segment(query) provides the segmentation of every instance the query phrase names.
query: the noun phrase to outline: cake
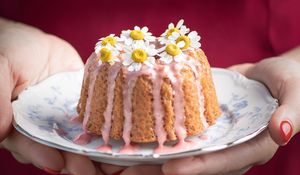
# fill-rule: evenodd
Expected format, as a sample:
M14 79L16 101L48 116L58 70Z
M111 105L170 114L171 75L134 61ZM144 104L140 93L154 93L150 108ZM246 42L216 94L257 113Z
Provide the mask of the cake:
M175 27L174 23L169 24L168 29L159 37L155 37L149 32L147 27L140 28L136 26L133 30L124 30L119 37L112 34L106 37L100 39L96 45L95 50L88 59L85 67L84 76L80 98L77 108L80 120L82 121L84 130L89 133L103 137L104 144L108 144L110 138L117 140L124 140L126 146L132 143L141 143L158 142L161 146L167 141L184 141L185 137L197 135L201 133L208 127L214 124L220 112L209 63L200 45L200 37L197 32L191 31L183 24L183 20L180 20Z

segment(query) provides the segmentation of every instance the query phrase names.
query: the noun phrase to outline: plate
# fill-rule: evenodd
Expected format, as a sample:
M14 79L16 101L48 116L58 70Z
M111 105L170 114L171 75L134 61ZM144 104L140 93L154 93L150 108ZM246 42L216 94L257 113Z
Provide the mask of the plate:
M140 144L138 150L133 154L123 154L119 153L119 149L123 145L123 141L111 141L112 148L112 152L103 152L96 149L103 142L100 137L94 139L89 143L85 145L74 144L73 139L83 131L80 123L71 122L72 118L77 115L76 106L80 95L81 85L83 77L83 69L75 72L65 72L54 75L34 86L28 88L21 93L16 101L13 102L14 126L18 131L30 138L42 144L62 150L84 155L88 156L93 160L117 165L128 166L138 164L160 164L170 159L191 156L221 150L244 142L254 137L264 130L268 124L272 114L278 106L277 100L272 97L266 87L262 84L256 81L248 79L239 73L219 68L212 68L213 78L216 88L218 98L222 112L222 116L216 122L216 124L208 128L205 132L200 135L188 138L197 144L190 149L176 151L171 153L159 154L153 154L156 143L144 144Z

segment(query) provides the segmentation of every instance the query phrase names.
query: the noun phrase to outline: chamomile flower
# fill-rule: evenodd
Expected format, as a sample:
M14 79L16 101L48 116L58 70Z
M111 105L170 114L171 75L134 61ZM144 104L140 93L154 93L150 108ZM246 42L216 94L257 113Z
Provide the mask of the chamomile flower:
M121 55L124 58L123 65L128 67L128 70L131 71L139 71L142 67L143 63L144 64L149 67L153 67L155 64L155 57L153 57L157 54L157 50L156 50L154 45L150 45L149 43L137 43L130 47L126 48L125 51L125 53Z
M184 35L190 31L189 27L188 29L184 24L183 26L184 21L182 18L176 25L175 27L173 23L171 23L168 25L168 29L166 29L164 33L163 33L160 38L158 39L161 44L165 44L167 43L170 36L174 33L179 33L180 35Z
M112 65L116 62L117 62L121 61L118 58L118 57L120 53L115 47L113 47L109 44L107 44L107 45L101 48L97 54L99 55L99 57L98 64L100 65L105 62L106 62Z
M121 36L121 40L123 40L125 44L125 45L129 45L137 43L147 42L151 42L155 41L155 37L154 36L153 37L151 32L148 32L148 27L145 27L141 28L135 25L134 30L130 30L122 31Z
M171 33L173 34L169 37L170 41L175 41L175 43L183 42L186 44L180 49L186 49L190 47L195 48L200 48L201 46L200 42L199 42L201 38L196 31L194 31L190 32L186 37L186 35L182 35L178 33Z
M102 48L108 45L110 45L114 47L118 50L122 50L122 48L119 42L117 41L120 41L120 38L116 36L114 35L116 34L110 34L110 35L99 39L99 40L96 44L95 49L95 53L98 53L101 49Z
M158 54L160 56L160 60L167 64L169 64L174 60L176 62L180 62L184 61L185 56L186 57L183 53L181 49L185 44L182 40L181 42L180 42L176 44L175 42L166 44L166 46L162 48L164 51L162 53Z

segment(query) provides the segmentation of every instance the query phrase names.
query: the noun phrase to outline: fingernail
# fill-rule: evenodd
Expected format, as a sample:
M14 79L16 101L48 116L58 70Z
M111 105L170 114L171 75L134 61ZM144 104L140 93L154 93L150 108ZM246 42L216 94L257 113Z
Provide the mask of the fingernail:
M292 135L293 131L293 130L292 126L290 122L285 120L286 121L282 121L280 125L280 129L282 140L283 138L284 143L287 143L290 139Z
M42 169L44 170L44 171L49 174L56 175L60 174L60 172L58 171L53 170L49 168L46 167Z

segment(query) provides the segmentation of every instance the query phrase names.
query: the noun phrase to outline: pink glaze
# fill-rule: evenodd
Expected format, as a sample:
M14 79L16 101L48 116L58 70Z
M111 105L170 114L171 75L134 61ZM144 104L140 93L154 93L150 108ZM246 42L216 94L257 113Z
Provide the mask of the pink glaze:
M123 70L126 75L125 84L124 82L125 86L122 93L123 93L124 119L123 132L123 136L122 136L125 143L125 147L131 146L130 145L130 139L132 124L132 93L134 88L136 84L137 78L141 75L150 75L151 73L151 68L147 67L148 66L143 65L140 71L131 71L133 72L127 71L126 67L124 70L123 68Z
M103 114L104 115L105 123L104 123L101 131L102 133L103 140L105 145L107 145L109 141L109 137L111 126L112 115L113 103L114 92L115 86L115 81L118 74L120 70L121 66L121 64L120 63L116 63L110 67L108 73L108 80L107 93L107 105L105 110Z
M208 140L208 136L206 135L202 135L198 137L202 140Z
M96 148L98 150L102 152L104 152L111 153L112 151L112 146L105 144L102 145Z
M163 145L166 140L166 132L164 128L164 122L163 118L165 114L162 104L161 99L161 87L163 79L164 72L164 68L162 67L158 67L157 71L151 70L152 74L153 90L153 111L155 119L155 131L159 145L159 146L163 146Z
M86 126L90 116L91 108L91 103L93 95L94 88L97 76L99 72L102 67L102 65L97 65L95 69L93 70L90 80L90 82L88 90L88 95L87 100L85 114L84 112L83 128L85 130L87 130Z
M197 148L198 144L196 142L190 141L179 141L176 145L172 146L158 146L154 151L155 154L160 154L179 152L190 150L196 148Z
M124 154L132 154L138 151L139 147L138 145L134 145L130 144L127 145L126 143L119 151L119 153Z
M92 138L93 137L89 134L85 132L82 133L75 137L76 138L72 141L75 143L80 145L84 145L90 142Z
M191 69L192 70L195 77L195 79L197 91L198 98L199 108L201 122L203 123L204 129L205 129L209 126L206 119L204 115L204 109L205 111L204 104L204 97L203 95L201 82L199 80L201 76L200 73L202 71L201 68L201 64L193 59L189 59L189 60L185 62Z
M125 80L125 86L122 93L123 95L124 117L123 134L122 136L125 143L125 146L123 147L130 147L130 139L132 124L132 101L131 96L132 98L133 87L134 89L138 76L142 73L138 72L133 72L125 71L123 72L127 72L127 76Z
M81 123L81 121L79 117L80 116L74 116L76 117L71 117L70 122L73 123Z
M170 66L165 66L166 73L171 82L173 88L174 94L174 110L175 120L174 124L175 132L180 142L185 141L183 140L187 137L187 133L184 122L185 120L184 102L184 98L182 88L182 77L180 73L180 71L183 67L183 65L174 63L171 63Z

